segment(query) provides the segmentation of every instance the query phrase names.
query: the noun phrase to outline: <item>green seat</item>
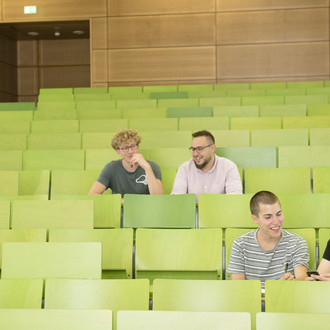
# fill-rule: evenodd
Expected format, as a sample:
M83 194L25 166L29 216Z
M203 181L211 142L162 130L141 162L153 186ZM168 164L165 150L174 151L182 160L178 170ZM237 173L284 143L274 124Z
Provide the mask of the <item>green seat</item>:
M324 84L323 81L292 81L287 83L287 88L313 88L318 87L316 88L323 87Z
M273 89L277 88L281 89L286 88L286 82L254 82L256 83L251 83L251 89L259 89L257 88L266 89Z
M278 161L279 167L302 167L307 166L311 167L318 166L330 166L330 146L284 146L278 148Z
M105 149L112 148L111 143L112 138L115 134L115 132L111 132L107 131L109 132L93 132L83 133L82 136L82 148L85 149Z
M270 191L276 194L279 193L311 193L311 169L308 167L295 167L293 168L244 168L245 180L245 193L255 194L259 191L264 190Z
M177 280L169 280L159 279L154 281L153 306L153 310L166 311L168 310L173 311L215 312L245 312L250 314L251 318L251 329L255 329L255 316L257 312L261 312L261 286L260 281L255 280L243 281L211 281Z
M0 229L9 229L10 223L10 212L11 214L10 207L11 209L10 201L0 201Z
M121 224L121 194L111 194L105 193L102 195L56 195L52 194L51 199L54 200L90 200L94 201L94 217L93 228L120 228Z
M47 94L42 94L38 96L38 102L70 102L75 101L75 98L73 94L59 94L55 95Z
M45 133L32 133L28 135L27 144L27 148L30 150L56 150L77 149L81 149L81 133L49 133L51 134Z
M76 120L77 118L77 113L75 109L71 108L68 109L59 107L60 108L47 110L40 111L42 110L38 110L34 112L34 118L33 118L35 121L40 120ZM50 102L47 103L51 104Z
M248 97L242 97L242 105L244 106L259 105L257 106L270 105L278 105L285 104L284 100L285 102L284 96L252 96Z
M216 117L258 117L259 111L258 106L216 106L214 107L213 108L213 116Z
M36 109L35 102L0 102L0 111L23 111L34 110Z
M86 133L107 132L114 132L129 128L128 127L128 120L126 119L88 119L84 120L80 120L80 124L79 131L82 133Z
M2 248L2 270L1 274L2 278L38 278L45 279L50 278L97 279L101 278L101 243L92 243L88 242L78 243L39 243L30 242L26 243L3 243Z
M325 88L327 87L316 87L312 88L307 88L306 90L306 94L309 95L330 95L330 89L329 87Z
M297 96L306 95L306 89L304 88L274 88L276 89L271 88L269 89L267 89L266 94L268 96Z
M213 116L213 112L212 107L195 107L193 108L168 108L167 113L167 117L171 118L175 118L175 117L179 118L184 117L211 117Z
M218 84L214 84L214 90L224 90L241 89L249 89L249 83L224 83L220 84L220 83Z
M8 121L0 122L0 132L2 132L2 134L15 133L23 133L27 134L30 133L31 120L19 120L17 121Z
M328 303L328 299L330 292L330 288L329 283L325 282L301 281L283 281L269 280L265 282L265 311L275 313L330 313L330 306Z
M164 194L170 194L172 190L173 186L177 171L177 168L161 168L162 178L162 183L164 191Z
M228 130L229 128L229 119L226 117L200 117L184 118L184 117L179 119L179 129L182 130L189 130L193 132L206 129L207 130Z
M242 167L277 167L277 151L275 147L227 147L225 148L216 148L216 153L218 156L227 158L234 162L237 166Z
M320 330L327 330L330 322L330 314L303 313L275 313L257 313L256 320L257 330L266 330L289 329L309 329L314 328Z
M72 101L60 102L62 101L50 102L39 102L38 101L36 113L37 111L48 113L46 112L54 113L54 111L56 111L60 113L63 110L68 110L68 111L72 110L72 111L76 109L76 103L73 99Z
M27 145L27 139L26 134L14 133L10 134L0 134L0 150L13 150L11 151L18 150L25 150Z
M114 149L108 147L107 149L86 149L85 162L85 170L102 170L106 164L113 160L116 160L121 158Z
M198 217L198 228L226 228L230 227L245 228L256 228L257 226L251 218L249 207L250 200L252 195L248 194L238 195L214 194L199 194Z
M211 84L193 84L189 85L178 85L178 91L194 92L197 91L207 91L205 92L213 91L213 85Z
M32 121L31 124L31 133L78 133L79 129L79 121L77 120L46 120L42 121Z
M246 130L267 129L281 129L282 127L282 119L279 117L246 117L248 118L240 117L242 118L236 117L238 118L231 118L230 128L233 130Z
M291 116L295 116L299 117L306 116L306 109L307 109L306 105L302 104L303 105L297 104L293 104L291 105L268 105L260 106L260 117L277 117L279 116L284 117Z
M168 311L119 311L117 315L117 330L129 330L134 328L136 330L151 330L155 329L160 330L165 330L169 329L173 330L190 329L218 329L225 328L229 330L235 330L239 329L244 330L251 330L251 316L247 313L203 312Z
M200 98L200 107L205 107L224 106L240 106L241 104L241 98L239 97L220 97L218 98Z
M266 90L264 89L258 88L260 89L236 89L228 90L226 91L226 95L229 97L248 97L261 96L265 96L266 94Z
M1 324L4 329L19 330L23 329L28 330L41 330L45 329L52 330L63 329L64 325L66 330L74 330L78 329L83 330L94 328L96 324L98 330L107 330L111 329L112 321L112 312L108 310L64 310L24 309L0 309Z
M79 94L75 94L74 96L76 103L81 102L100 101L108 101L112 99L111 95L107 93L90 93L92 94L85 93L81 93Z
M47 279L45 286L45 310L56 309L84 310L85 313L88 310L108 310L112 311L112 328L117 330L117 311L122 310L149 310L149 284L147 280L80 280L58 279ZM97 327L98 323L96 321L89 329ZM111 329L111 325L109 327L103 329Z
M319 262L321 262L325 250L330 236L330 228L320 228L319 231Z
M283 127L284 129L289 128L287 129L294 128L292 129L303 128L330 128L330 116L308 116L304 117L284 117L283 120Z
M186 148L162 148L150 149L149 152L149 159L155 162L162 168L168 168L172 167L177 168L185 162L191 159L191 153L188 149L190 145L191 140Z
M330 193L330 166L328 167L319 167L315 166L317 167L313 167L313 192L316 193Z
M0 279L0 309L36 309L41 308L42 303L43 285L43 280L39 279ZM0 322L2 329L14 329L11 327L5 327L3 323L3 319L0 315L1 320Z
M311 128L310 131L310 146L329 146L330 144L330 127L328 128Z
M250 143L250 132L247 130L217 130L215 131L211 130L211 132L215 138L215 142L217 147L249 147Z
M93 109L87 108L89 109L77 109L77 119L82 120L111 120L115 119L117 120L122 118L122 111L118 109Z
M94 208L94 202L90 200L50 200L46 201L42 200L14 200L12 204L11 224L13 229L38 228L44 228L48 229L53 228L93 228Z
M146 149L161 148L180 148L189 147L191 143L192 136L191 135L191 131L164 131L158 130L160 131L144 131L138 132L142 139L140 146L140 148Z
M73 94L73 88L40 88L39 93L41 95L45 95L43 94L50 95L54 95L69 94Z
M176 85L152 85L150 86L143 86L143 93L148 94L156 92L177 92L178 90L178 86Z
M199 106L199 102L198 98L191 98L187 99L159 99L158 102L158 107L161 108L192 108L197 107Z
M5 171L13 171L22 170L22 160L23 156L22 155L22 151L17 151L7 150L5 151L0 151L0 170Z
M122 118L127 119L131 119L136 118L134 119L145 118L166 118L167 116L167 109L165 108L136 108L138 109L133 108L129 108L127 109L123 109L122 112Z
M108 92L108 87L77 87L73 89L73 93L76 94L107 94Z
M312 104L307 106L307 115L310 116L329 116L330 114L330 104Z
M277 146L275 147L284 146L309 146L309 138L308 129L271 129L265 130L259 129L261 130L251 130L251 146L256 147L264 147Z
M151 92L149 96L151 100L152 99L183 99L188 98L188 93L185 91L179 91L177 92Z
M178 119L176 118L135 118L131 119L128 119L128 128L130 129L134 129L138 131L174 131L178 130Z
M109 87L109 91L108 91L112 98L118 100L122 99L123 100L134 99L132 100L144 99L148 97L148 95L143 93L142 86L121 86L119 87Z
M148 109L157 108L157 100L151 99L133 100L121 99L117 99L117 108L120 109Z
M196 216L196 198L194 194L172 195L149 195L129 194L125 194L124 199L124 204L123 227L140 228L140 227L153 228L195 228Z
M28 150L23 152L23 169L26 170L84 170L84 150L76 150Z
M79 113L80 115L80 111L89 111L92 115L94 111L99 110L114 110L116 107L116 101L110 100L111 99L105 100L101 100L97 99L99 100L91 100L77 101L76 107L78 115ZM81 94L80 97L82 96Z
M102 278L125 278L132 279L132 262L133 240L133 230L129 228L125 229L122 228L118 229L53 229L49 230L49 242L102 242Z
M285 99L285 104L304 104L308 105L313 104L328 104L328 95L304 95L302 96L286 96Z
M222 275L222 229L150 229L138 228L136 231L136 248L135 271L135 278L148 278L152 284L154 279L160 278L195 279L207 279L214 280L221 279Z
M31 121L33 118L34 111L0 111L0 121L1 123L6 122L26 121Z
M191 98L219 98L226 97L226 91L224 90L203 91L199 91L195 90L197 91L192 91L188 92L188 97Z

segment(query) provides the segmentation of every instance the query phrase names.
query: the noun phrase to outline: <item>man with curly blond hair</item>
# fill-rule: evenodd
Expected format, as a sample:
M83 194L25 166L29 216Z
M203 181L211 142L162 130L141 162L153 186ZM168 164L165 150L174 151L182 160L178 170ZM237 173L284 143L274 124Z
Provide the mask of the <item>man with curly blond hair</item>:
M134 194L163 194L163 188L161 180L161 172L159 166L154 162L145 160L143 156L139 152L139 146L141 139L136 130L122 130L115 135L111 142L112 146L121 157L121 159L112 161L110 163L106 164L97 180L93 185L88 195L101 195L106 189L110 188L113 194L120 193L123 197L125 193Z

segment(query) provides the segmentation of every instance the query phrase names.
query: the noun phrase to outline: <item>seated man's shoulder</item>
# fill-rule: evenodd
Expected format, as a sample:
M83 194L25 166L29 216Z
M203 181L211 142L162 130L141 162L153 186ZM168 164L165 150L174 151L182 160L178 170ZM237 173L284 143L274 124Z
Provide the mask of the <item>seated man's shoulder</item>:
M289 242L294 243L304 242L306 240L303 237L297 234L283 229L283 236L285 240Z
M241 244L243 244L249 242L254 241L256 236L256 230L251 230L253 231L250 231L241 235L235 239L236 243Z

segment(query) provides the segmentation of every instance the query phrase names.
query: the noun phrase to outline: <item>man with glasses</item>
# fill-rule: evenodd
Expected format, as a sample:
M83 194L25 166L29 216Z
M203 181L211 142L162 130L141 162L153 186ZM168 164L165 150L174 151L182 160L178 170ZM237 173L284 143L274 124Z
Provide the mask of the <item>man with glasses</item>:
M121 159L112 161L110 163L106 164L97 180L93 185L88 195L101 195L106 189L110 188L113 194L120 193L123 197L125 193L134 194L163 194L163 188L161 180L161 174L160 167L154 162L145 160L143 156L139 152L139 145L141 141L141 138L135 130L122 130L115 135L111 142L112 146L121 157Z
M178 169L171 194L180 194L191 193L196 194L197 202L199 193L222 194L242 194L242 185L239 173L236 165L231 161L225 158L215 155L215 140L212 134L205 130L192 133L193 140L190 149L193 158L181 165Z

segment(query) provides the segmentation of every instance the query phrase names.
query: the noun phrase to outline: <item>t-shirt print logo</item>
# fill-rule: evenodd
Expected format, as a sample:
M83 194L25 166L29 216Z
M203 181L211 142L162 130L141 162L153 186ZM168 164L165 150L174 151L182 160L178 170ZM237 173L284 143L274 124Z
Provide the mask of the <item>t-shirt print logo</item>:
M136 179L136 183L141 183L145 185L148 185L147 179L146 175L141 175L140 177Z

